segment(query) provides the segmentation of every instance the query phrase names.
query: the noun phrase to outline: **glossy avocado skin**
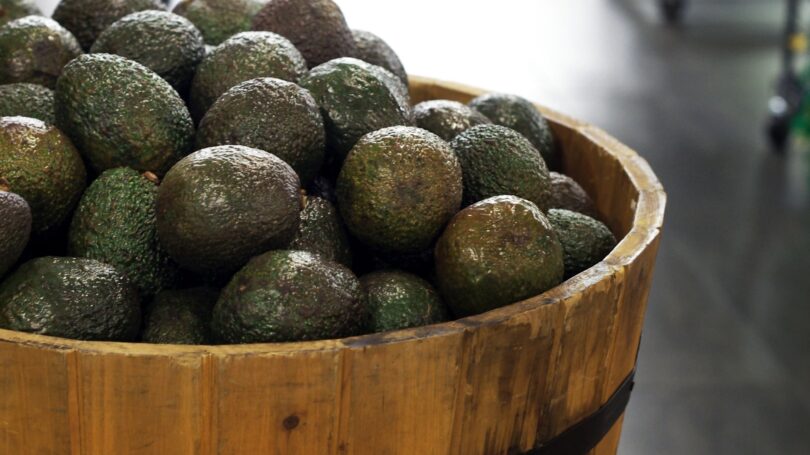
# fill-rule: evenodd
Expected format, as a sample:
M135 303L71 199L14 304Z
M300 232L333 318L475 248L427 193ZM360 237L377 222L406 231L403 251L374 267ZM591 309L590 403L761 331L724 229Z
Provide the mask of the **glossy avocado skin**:
M119 167L129 167L141 171L149 171L162 175L176 162L191 151L193 144L194 126L186 106L175 90L162 78L139 63L115 55L105 54L86 54L67 64L57 84L55 100L56 122L60 129L70 136L73 142L96 171Z
M199 121L219 97L231 88L242 82L255 78L270 77L297 83L306 72L306 64L300 52L285 37L269 32L243 32L229 38L204 57L193 78L189 102L191 112L195 120Z
M269 0L253 19L253 30L268 31L279 34L287 38L300 50L307 62L309 69L336 58L354 56L356 51L352 34L339 7L331 0Z
M356 48L356 52L355 57L371 64L379 66L389 71L400 79L407 88L408 85L408 77L405 69L399 58L392 48L383 40L378 36L368 31L354 30L352 32Z
M91 48L91 53L104 53L115 54L137 62L152 70L168 82L182 97L187 94L196 67L205 55L205 47L202 34L188 19L165 11L147 10L128 15L118 20L102 32Z
M529 201L513 196L497 196L477 203L459 212L449 223L436 245L435 254L437 281L443 297L456 316L465 316L484 312L538 295L559 284L563 278L564 270L562 246L550 223L537 206Z
M374 332L381 332L421 326L442 322L447 319L446 309L437 291L426 280L409 273L393 270L370 273L361 277L360 282L365 295L366 306L370 313L369 331Z
M14 266L28 243L30 237L32 222L30 207L21 196L4 190L4 183L0 180L0 220L4 221L0 225L0 279Z
M417 104L414 108L414 116L417 126L432 132L446 141L451 141L459 134L474 126L492 123L489 119L479 112L459 102L448 100L430 100Z
M325 260L307 252L278 250L269 252L251 259L247 265L235 275L223 291L214 309L213 330L218 340L228 343L282 342L338 338L361 334L366 326L368 314L364 306L359 281L349 269L337 263Z
M203 36L206 44L217 45L239 32L250 31L253 17L263 6L264 2L260 0L183 0L174 7L173 13L187 18L199 29Z
M552 209L548 211L547 216L563 246L566 278L573 276L603 260L617 244L616 238L604 223L583 214L562 209Z
M346 230L335 206L327 200L319 197L307 196L304 202L304 207L301 212L301 221L295 236L290 244L289 249L309 252L330 261L338 262L348 267L352 266L352 253Z
M0 26L16 19L31 15L36 15L43 16L42 12L34 0L0 0Z
M551 199L549 204L549 208L560 209L564 209L584 214L593 218L597 218L597 212L594 203L584 189L575 181L569 176L555 172L550 172L551 186Z
M545 118L530 101L515 95L493 93L480 96L470 101L469 106L477 110L490 119L493 123L510 128L524 135L534 146L540 152L550 169L559 169L559 155L550 126Z
M173 259L185 269L203 275L215 277L228 276L238 270L252 257L272 249L285 248L292 239L300 222L300 182L292 168L277 157L267 152L242 146L229 145L209 148L198 151L183 159L169 171L159 187L157 203L157 226L160 240Z
M525 137L511 129L497 125L480 125L462 132L450 144L456 153L462 166L464 181L464 204L468 205L497 195L514 195L528 200L534 203L543 211L547 208L551 195L551 184L548 169L541 155Z
M54 101L54 92L50 89L42 85L29 83L13 83L11 84L0 85L0 117L9 116L18 116L34 118L49 124L55 124Z
M70 61L83 53L78 41L69 31L53 20L38 16L28 16L7 23L0 28L0 84L23 82L39 84L50 88L54 88L64 66Z
M149 343L198 345L214 343L214 339L210 328L213 308L219 296L219 290L212 288L201 287L181 290L165 290L158 293L149 308L145 321L142 341Z
M53 19L72 32L84 50L89 50L94 42L101 33L120 18L135 12L147 10L165 10L160 0L60 0L52 15Z
M362 138L352 150L345 162L337 180L338 206L349 231L363 243L380 252L399 254L419 253L430 247L446 223L459 210L462 193L461 166L449 145L432 133L415 127L390 127L371 133Z
M33 233L44 233L57 227L66 221L79 199L86 185L86 172L81 157L68 138L58 129L39 120L23 117L1 117L0 122L0 179L5 179L10 190L22 196L30 205L33 217Z
M208 111L200 123L195 146L199 149L219 145L233 144L257 148L274 154L292 166L299 176L303 184L309 183L317 174L323 163L325 151L325 134L323 122L318 106L308 91L293 83L273 78L260 78L243 82L225 92Z
M155 207L158 190L157 184L133 169L118 168L105 171L86 190L73 216L69 232L68 253L72 256L95 259L113 266L126 275L137 288L142 298L149 298L162 289L173 286L178 277L177 267L170 259L157 238Z
M110 266L94 260L81 258L43 257L29 261L22 265L0 285L0 327L12 330L83 340L131 341L136 339L140 328L141 318L140 301L136 290L122 274Z

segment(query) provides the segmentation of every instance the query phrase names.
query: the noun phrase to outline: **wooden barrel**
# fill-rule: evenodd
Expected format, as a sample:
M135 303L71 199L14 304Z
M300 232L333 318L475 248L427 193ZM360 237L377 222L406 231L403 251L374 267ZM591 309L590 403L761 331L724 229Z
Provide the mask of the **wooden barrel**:
M555 437L605 404L634 368L664 212L665 194L646 161L601 130L543 108L561 145L564 171L578 181L593 198L602 218L622 241L604 261L542 295L484 314L434 326L347 339L296 343L223 346L180 346L78 341L0 330L0 454L124 455L129 454L184 455L324 454L485 455L524 453ZM415 77L411 79L413 102L438 98L467 101L481 90ZM615 455L621 426L620 419L589 454Z

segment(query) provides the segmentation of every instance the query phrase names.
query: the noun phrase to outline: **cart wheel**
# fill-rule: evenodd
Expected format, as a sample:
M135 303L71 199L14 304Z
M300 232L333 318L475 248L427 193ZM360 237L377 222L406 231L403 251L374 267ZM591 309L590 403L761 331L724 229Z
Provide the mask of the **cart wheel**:
M673 25L680 23L685 9L685 0L660 0L660 7L664 19L668 24Z
M790 131L790 120L788 117L781 115L771 115L767 124L767 134L771 145L776 153L780 154L784 153L787 145Z

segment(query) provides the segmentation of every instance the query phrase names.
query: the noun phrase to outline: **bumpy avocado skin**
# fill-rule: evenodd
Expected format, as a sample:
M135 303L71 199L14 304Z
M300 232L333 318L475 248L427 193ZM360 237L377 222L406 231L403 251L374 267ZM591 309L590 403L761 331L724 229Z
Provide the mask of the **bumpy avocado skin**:
M360 282L365 296L366 306L370 313L370 319L369 328L371 332L383 332L427 325L441 322L447 319L446 309L438 293L429 282L419 277L405 272L392 270L375 272L362 276Z
M459 210L462 193L461 166L449 145L432 133L415 127L390 127L368 134L359 141L347 158L337 179L337 194L340 212L350 232L365 244L380 252L400 254L419 253L431 245L447 222Z
M564 252L565 274L566 278L573 276L603 260L617 244L617 240L610 230L601 222L583 214L563 209L552 209L546 214L561 242Z
M472 100L468 105L483 114L496 124L510 128L524 135L535 147L539 151L550 168L559 169L559 153L555 144L554 138L548 122L531 102L519 96L495 93L480 96Z
M311 92L320 106L327 132L327 146L330 152L330 159L337 169L356 142L365 134L387 127L402 125L413 125L412 111L404 95L407 91L399 80L389 72L381 68L353 58L340 58L326 63L312 69L301 81L301 85Z
M593 218L597 218L597 212L594 204L592 200L583 188L569 176L555 172L550 172L551 186L551 196L549 208L560 209L564 209L584 214Z
M218 340L228 343L250 343L296 341L338 338L361 334L367 325L368 313L364 305L359 281L349 269L338 263L325 260L307 252L278 250L269 252L254 258L241 270L237 272L223 291L214 309L213 330Z
M38 16L28 16L10 22L0 27L0 84L20 82L34 83L53 88L65 65L70 61L83 53L76 38L66 29L53 20Z
M260 0L183 0L174 7L173 12L190 20L201 32L206 43L210 45L218 45L235 34L250 30L253 17L263 6L264 2Z
M297 83L306 72L306 64L300 53L285 37L269 32L242 32L228 39L214 49L211 53L206 55L198 67L193 80L190 95L189 106L195 120L199 121L219 97L231 88L242 82L255 78L270 77Z
M14 83L10 84L0 85L0 117L9 116L18 116L34 118L49 124L55 124L54 101L54 92L50 89L44 86L38 84L24 83Z
M96 39L103 31L120 18L135 12L147 10L164 10L165 8L159 0L60 0L51 17L74 34L83 49L89 50Z
M219 296L219 290L211 288L201 287L181 290L164 290L157 294L150 306L146 316L142 338L142 342L164 344L184 344L188 345L213 344L214 339L210 329L213 308Z
M347 233L336 208L331 202L323 198L310 196L305 198L304 207L301 212L301 221L295 236L288 248L294 250L307 251L330 261L334 261L350 267L352 263L352 254Z
M175 90L159 76L139 63L111 54L88 54L75 59L66 66L56 88L55 107L57 125L69 135L78 148L96 171L119 167L129 167L142 171L150 171L162 175L176 162L191 151L193 145L194 127L187 108Z
M0 225L0 279L16 263L29 241L32 223L32 217L29 205L21 196L4 190L4 183L0 180L0 220L4 220Z
M352 32L357 51L354 56L359 59L386 69L399 78L405 86L408 86L408 77L405 69L399 58L392 48L380 37L368 31L354 30Z
M293 83L273 78L261 78L243 82L225 92L206 113L199 125L196 145L198 149L219 145L231 144L248 146L272 153L291 165L298 174L303 184L309 183L318 173L323 163L325 151L325 134L323 122L318 106L308 91Z
M133 169L118 168L105 171L86 190L74 214L69 232L68 253L72 256L91 258L112 265L127 276L136 287L143 298L149 298L162 289L170 287L176 282L178 275L177 267L170 259L158 241L156 224L155 207L158 190L157 184Z
M0 178L8 182L9 190L22 196L30 205L33 217L33 231L38 234L43 233L59 226L66 220L74 208L86 186L86 172L79 153L68 138L58 129L39 120L23 117L1 117L0 122Z
M336 58L352 56L356 53L353 36L339 7L331 0L269 0L253 19L253 30L270 31L286 37L299 49L311 68Z
M560 283L564 275L563 248L549 221L533 202L513 196L497 196L477 203L461 211L452 219L437 243L435 253L437 281L443 297L455 314L461 316L481 313L540 294Z
M157 205L157 226L160 240L173 259L185 269L202 275L218 277L227 276L238 270L252 257L272 249L285 248L293 238L300 222L300 182L293 169L276 156L263 151L242 146L218 146L197 151L180 161L169 171L159 187Z
M479 112L459 102L448 100L430 100L417 104L414 108L414 115L417 126L432 132L446 141L451 141L459 134L474 126L492 123L489 119Z
M101 33L91 48L91 53L104 53L115 54L137 62L152 70L172 85L182 97L187 93L196 67L205 55L205 48L202 34L188 19L165 11L147 10L128 15L118 20Z
M31 15L36 15L43 16L42 12L34 0L0 0L0 26L16 19Z
M0 285L0 327L12 330L83 340L132 341L137 338L141 320L140 301L137 292L124 275L111 266L91 259L43 257L29 261L22 265Z

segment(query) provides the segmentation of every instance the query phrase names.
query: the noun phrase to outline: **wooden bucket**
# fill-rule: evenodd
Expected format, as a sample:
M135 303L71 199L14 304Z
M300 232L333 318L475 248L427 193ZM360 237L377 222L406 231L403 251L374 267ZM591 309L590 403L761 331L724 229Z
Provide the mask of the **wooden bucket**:
M481 315L434 326L347 339L297 343L224 346L180 346L78 341L0 330L0 453L12 455L42 454L99 455L152 454L161 455L348 454L459 455L524 454L602 408L634 369L664 211L665 194L646 161L602 131L544 108L562 147L564 171L580 182L593 198L602 217L622 241L604 261L545 294ZM413 102L438 98L467 101L481 90L415 77L412 81ZM589 454L615 455L621 426L620 419Z

